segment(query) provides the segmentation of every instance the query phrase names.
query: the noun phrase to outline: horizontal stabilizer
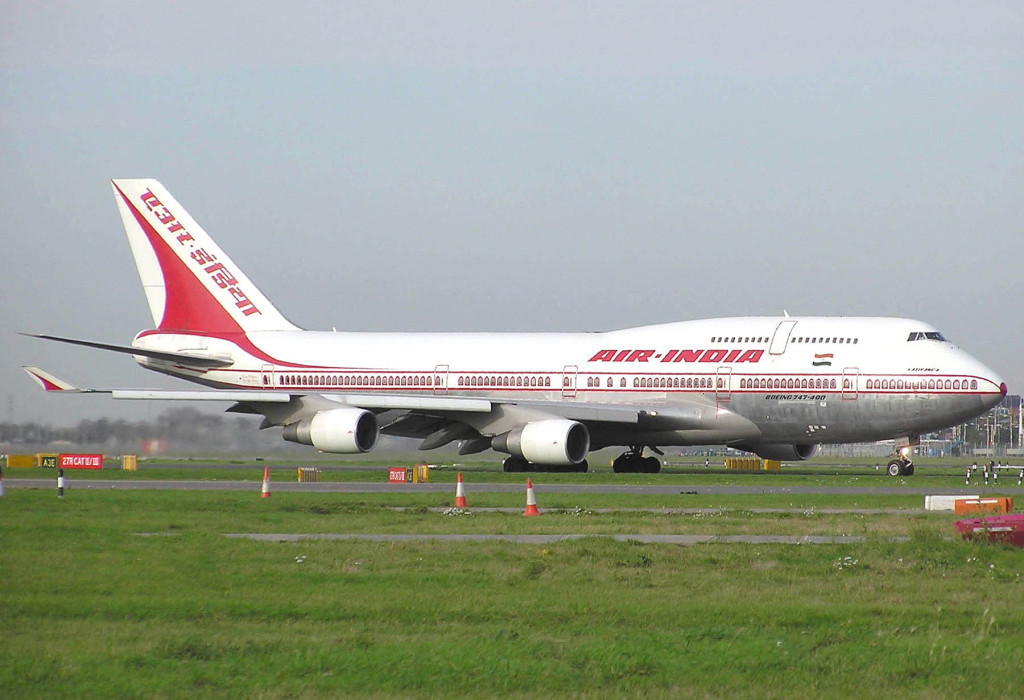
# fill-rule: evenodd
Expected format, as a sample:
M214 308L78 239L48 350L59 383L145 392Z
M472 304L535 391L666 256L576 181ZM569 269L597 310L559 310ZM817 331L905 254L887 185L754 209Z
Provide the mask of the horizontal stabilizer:
M199 355L187 353L159 351L144 349L128 346L115 345L90 341L41 334L21 333L21 335L89 347L126 354L148 357L197 368L220 368L232 365L234 361L229 357L225 356Z

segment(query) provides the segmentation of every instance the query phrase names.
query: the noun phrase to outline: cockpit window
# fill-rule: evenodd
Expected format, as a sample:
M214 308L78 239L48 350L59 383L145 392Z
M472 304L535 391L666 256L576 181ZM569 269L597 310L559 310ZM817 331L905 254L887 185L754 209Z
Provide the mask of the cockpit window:
M943 335L938 332L911 332L908 338L908 342L922 340L929 340L943 342L947 342Z

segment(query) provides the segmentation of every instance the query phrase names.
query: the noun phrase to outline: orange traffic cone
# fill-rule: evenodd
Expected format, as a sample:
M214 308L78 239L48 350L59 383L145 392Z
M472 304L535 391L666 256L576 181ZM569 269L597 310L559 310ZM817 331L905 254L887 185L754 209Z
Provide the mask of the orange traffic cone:
M270 486L269 467L265 466L261 492L261 498L271 498Z
M468 507L465 496L462 474L458 472L455 503L455 507L464 509Z
M539 516L541 514L537 507L536 499L532 485L532 481L528 477L527 486L527 497L526 508L522 516Z

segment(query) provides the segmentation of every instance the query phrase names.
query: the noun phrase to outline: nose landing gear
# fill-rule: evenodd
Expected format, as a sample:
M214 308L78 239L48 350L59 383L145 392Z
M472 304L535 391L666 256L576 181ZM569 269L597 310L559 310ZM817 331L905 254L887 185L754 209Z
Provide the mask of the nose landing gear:
M914 464L909 458L901 454L901 455L891 460L887 466L887 474L890 476L912 476L914 473Z

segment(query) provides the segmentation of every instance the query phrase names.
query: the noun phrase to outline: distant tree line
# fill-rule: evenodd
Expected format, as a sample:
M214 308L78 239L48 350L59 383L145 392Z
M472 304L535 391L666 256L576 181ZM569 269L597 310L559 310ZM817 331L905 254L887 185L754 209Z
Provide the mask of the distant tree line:
M255 430L258 424L253 417L229 416L205 413L190 407L178 407L162 413L151 422L104 418L83 420L73 427L55 427L34 422L22 423L0 423L0 444L11 450L23 446L72 445L78 447L93 447L114 450L139 451L148 443L161 442L167 451L183 452L206 451L249 451L288 450L289 444L282 441L278 430L261 431Z

